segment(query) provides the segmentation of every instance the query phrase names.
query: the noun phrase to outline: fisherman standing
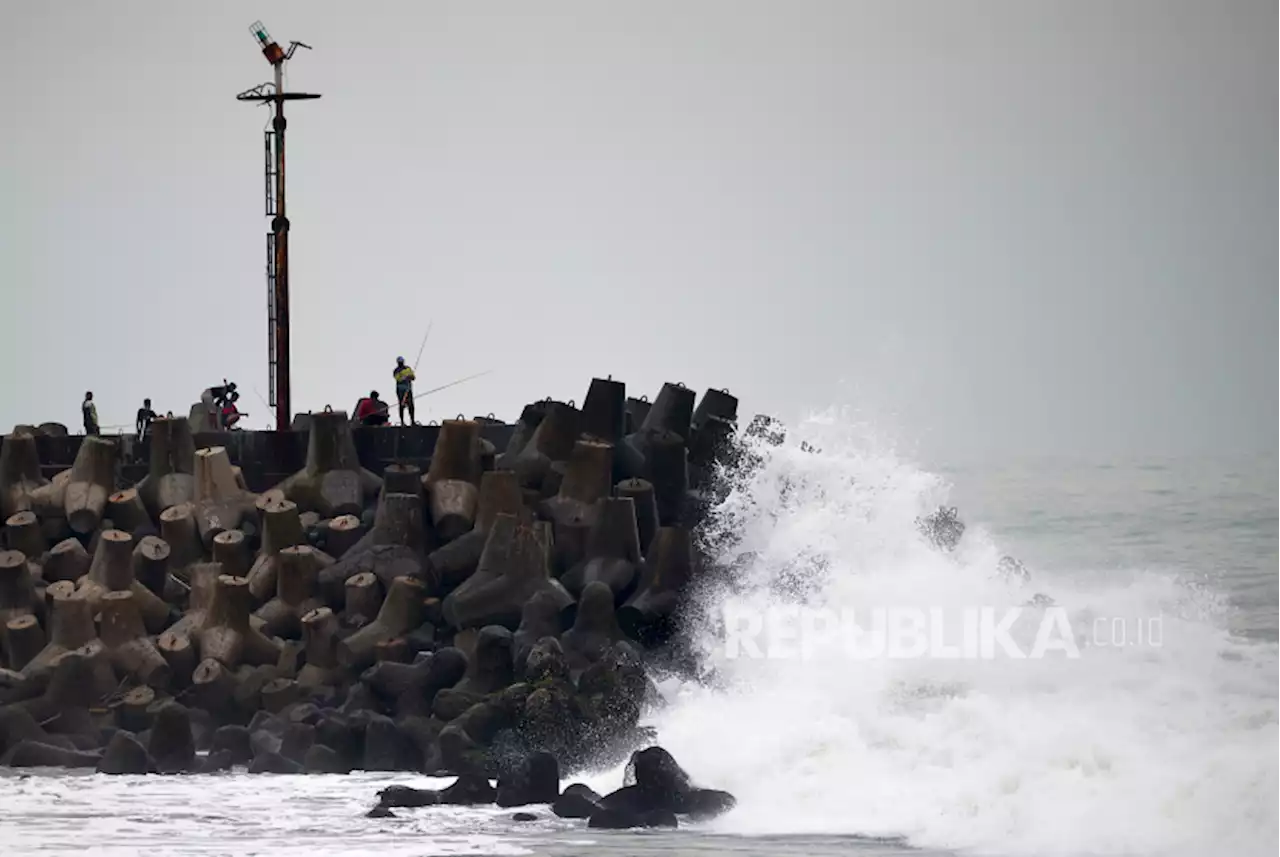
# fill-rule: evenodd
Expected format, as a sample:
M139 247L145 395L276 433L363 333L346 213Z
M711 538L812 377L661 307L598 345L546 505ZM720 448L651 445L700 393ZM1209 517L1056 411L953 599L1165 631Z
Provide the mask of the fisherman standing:
M151 399L145 398L142 407L138 410L135 423L136 433L140 441L149 431L152 421L157 417L151 406Z
M99 435L99 426L98 417L92 391L87 391L82 406L82 412L85 436Z
M410 423L416 425L415 409L412 388L416 376L413 369L406 365L404 357L400 356L396 358L396 366L393 372L396 393L399 406L399 415L401 426L405 425L405 411L408 407Z

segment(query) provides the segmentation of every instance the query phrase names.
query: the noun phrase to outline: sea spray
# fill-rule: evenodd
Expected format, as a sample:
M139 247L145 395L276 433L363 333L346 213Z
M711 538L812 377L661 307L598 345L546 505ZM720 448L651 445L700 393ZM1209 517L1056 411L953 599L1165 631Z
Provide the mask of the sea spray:
M1246 644L1231 637L1202 593L1168 576L1144 571L1107 578L1035 572L1027 584L998 575L1001 551L974 521L955 552L940 552L923 540L915 521L948 500L945 481L903 461L864 433L831 414L796 425L778 445L751 439L736 469L729 472L701 538L712 564L685 620L709 681L663 683L670 704L653 716L659 740L696 778L737 794L738 809L714 823L715 830L741 834L843 834L904 837L912 845L1012 854L1275 853L1277 820L1276 652L1274 645ZM1051 606L1064 612L1082 649L1080 658L730 658L724 651L725 609L768 611L782 608L861 609L889 605L926 611ZM1115 629L1145 627L1147 644L1116 644ZM1149 631L1159 616L1159 646Z

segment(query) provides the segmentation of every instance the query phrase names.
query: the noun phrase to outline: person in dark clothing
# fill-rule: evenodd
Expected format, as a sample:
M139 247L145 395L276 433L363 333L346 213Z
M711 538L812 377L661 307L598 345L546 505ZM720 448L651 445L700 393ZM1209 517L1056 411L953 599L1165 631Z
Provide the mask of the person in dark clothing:
M355 412L355 418L362 426L379 426L386 425L389 420L389 409L386 403L380 399L377 391L372 391L368 397L363 398L358 402Z
M149 431L152 422L156 417L156 413L152 410L150 398L145 398L142 407L138 410L135 423L136 433L139 439L143 438Z
M87 391L82 406L82 412L85 435L87 436L99 434L99 426L98 417L92 391Z

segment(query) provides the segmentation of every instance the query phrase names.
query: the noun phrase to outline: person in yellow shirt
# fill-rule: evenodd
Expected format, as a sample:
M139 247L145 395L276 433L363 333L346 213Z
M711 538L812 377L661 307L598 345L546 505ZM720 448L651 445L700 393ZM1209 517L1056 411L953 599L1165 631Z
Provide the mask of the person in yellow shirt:
M406 365L404 357L400 356L396 360L396 366L393 372L396 394L399 405L399 416L401 425L405 425L405 412L408 408L410 423L416 425L413 391L413 381L417 379L413 369Z

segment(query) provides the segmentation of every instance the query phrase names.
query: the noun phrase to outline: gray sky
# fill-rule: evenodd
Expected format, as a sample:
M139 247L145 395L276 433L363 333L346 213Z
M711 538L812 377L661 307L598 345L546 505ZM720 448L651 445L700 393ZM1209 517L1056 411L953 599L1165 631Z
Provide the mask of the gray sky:
M233 98L271 75L246 28L260 17L276 39L311 43L291 63L288 86L325 95L290 110L289 156L295 409L349 406L372 387L389 397L394 356L413 358L429 320L436 322L419 371L419 390L488 368L495 373L420 402L419 418L490 412L513 419L523 402L548 395L580 401L592 376L611 374L651 397L665 379L731 388L747 410L791 415L846 404L930 458L990 453L1130 454L1275 449L1277 433L1276 3L1261 2L651 3L16 2L0 2L0 275L5 297L0 425L55 419L77 428L82 391L95 390L103 424L128 423L142 398L183 413L206 386L226 376L241 383L252 424L266 425L266 347L262 138L267 113Z

